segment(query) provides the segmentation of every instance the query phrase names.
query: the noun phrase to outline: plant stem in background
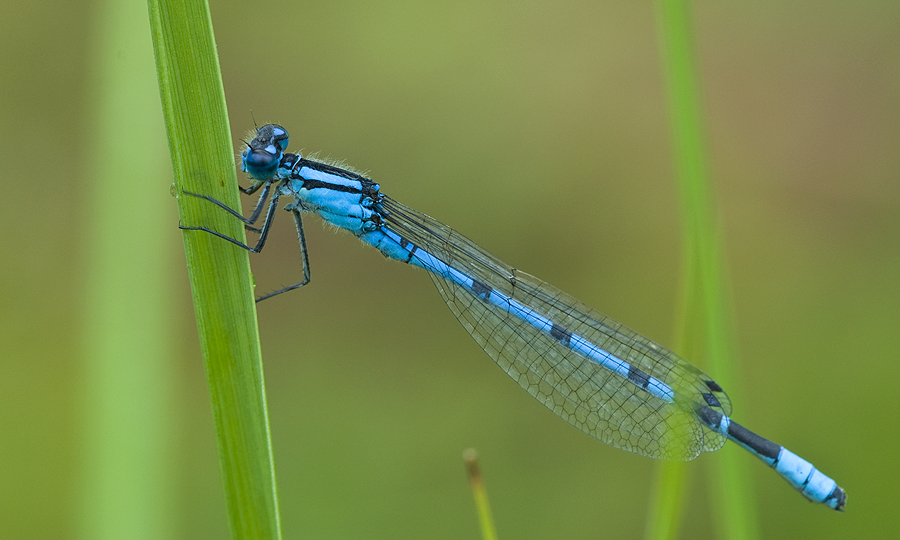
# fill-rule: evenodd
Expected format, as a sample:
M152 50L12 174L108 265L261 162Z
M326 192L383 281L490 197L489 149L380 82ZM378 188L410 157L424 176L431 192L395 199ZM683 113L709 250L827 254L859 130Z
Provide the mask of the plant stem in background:
M174 433L177 429L172 402L175 371L171 295L159 294L171 288L176 232L172 227L174 213L165 183L168 176L162 120L158 112L158 93L154 90L153 59L144 5L113 0L97 3L90 68L92 99L90 132L83 134L94 149L89 155L90 196L85 199L86 284L84 298L84 378L79 387L83 393L84 412L82 454L83 471L78 496L78 537L101 540L173 538L172 521L175 460Z
M675 176L680 187L684 230L684 311L680 353L705 368L724 388L735 391L735 378L731 374L731 313L725 285L718 224L713 197L707 174L707 163L700 94L688 8L684 0L657 0L657 12L661 57L670 118ZM735 453L724 450L709 458L716 464L712 472L714 515L719 518L720 536L734 539L759 537L756 513L751 505L750 486ZM679 524L684 488L683 463L665 463L661 472L647 532L647 538L668 538L676 536Z

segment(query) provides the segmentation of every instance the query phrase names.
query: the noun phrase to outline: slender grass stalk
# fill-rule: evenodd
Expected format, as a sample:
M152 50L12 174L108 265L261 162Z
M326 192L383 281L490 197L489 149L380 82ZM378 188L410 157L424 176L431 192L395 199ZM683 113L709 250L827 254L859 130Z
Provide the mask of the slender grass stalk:
M645 537L649 539L660 540L677 537L683 511L684 494L686 482L687 466L686 462L663 462L658 465L656 483L647 518Z
M734 390L735 386L731 370L731 310L725 287L718 224L706 167L707 162L701 104L688 9L684 0L657 0L657 11L661 56L669 105L675 172L680 189L684 227L684 309L681 353L696 362L705 357L707 370L723 387ZM726 449L711 458L716 464L712 477L715 509L711 513L719 518L720 536L737 539L758 537L756 513L751 505L750 487L734 455ZM682 463L664 463L660 475L646 537L659 539L675 537L678 529L685 483Z
M95 150L88 157L90 196L86 198L86 283L84 299L84 380L80 386L84 400L82 476L78 498L77 536L86 539L150 539L174 537L171 514L175 510L171 496L174 465L172 391L175 367L172 352L171 297L159 292L171 288L170 263L174 260L171 199L160 179L168 176L162 120L158 112L158 93L154 87L153 59L144 6L135 3L106 0L95 4L96 21L91 32L93 48L89 67L92 109L89 132L83 134Z
M260 348L248 257L246 251L201 232L189 231L183 235L200 341L212 404L231 538L275 539L281 536ZM184 190L211 195L236 209L240 205L223 89L209 10L205 0L148 0L161 98L175 177L176 194ZM180 222L187 225L204 225L235 238L245 238L241 224L214 206L194 197L178 196Z
M483 480L478 463L477 452L473 449L469 449L464 452L463 457L465 462L470 483L472 490L480 525L483 540L497 540L496 528L493 521L486 489Z

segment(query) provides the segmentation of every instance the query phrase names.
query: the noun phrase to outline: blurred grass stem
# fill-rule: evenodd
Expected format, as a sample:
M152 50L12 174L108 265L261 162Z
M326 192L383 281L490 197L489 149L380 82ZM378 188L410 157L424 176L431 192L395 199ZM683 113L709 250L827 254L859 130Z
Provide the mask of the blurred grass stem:
M731 312L722 263L721 241L713 194L707 171L707 157L702 105L689 10L684 0L657 0L657 15L661 63L664 75L670 120L675 178L680 188L684 239L684 290L680 353L702 367L735 397L735 379L731 370ZM719 536L732 539L758 537L758 522L753 506L749 481L731 449L727 447L708 459L715 464L711 472L713 515L718 517ZM675 537L679 528L685 489L684 463L663 463L661 469L648 523L647 538L661 539Z
M483 540L497 540L496 530L490 508L488 497L479 466L477 452L473 449L467 449L463 454L463 458L467 468L467 472L475 503Z
M174 438L172 401L174 374L171 312L172 296L159 293L172 287L170 271L174 259L171 199L164 183L168 175L158 95L154 88L153 59L144 5L126 2L104 1L96 6L90 71L92 96L90 132L82 134L94 149L87 160L90 196L85 198L86 283L84 298L84 382L79 387L83 390L82 473L78 495L77 537L96 539L153 539L173 537Z

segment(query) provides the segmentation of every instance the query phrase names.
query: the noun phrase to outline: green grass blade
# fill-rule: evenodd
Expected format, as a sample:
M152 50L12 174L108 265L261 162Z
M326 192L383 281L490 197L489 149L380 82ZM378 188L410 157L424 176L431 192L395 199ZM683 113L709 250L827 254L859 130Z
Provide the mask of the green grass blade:
M84 401L83 444L83 471L78 498L77 537L95 540L173 538L173 489L175 416L171 406L175 371L171 338L174 323L171 319L172 297L159 292L172 288L171 264L175 258L172 202L161 179L168 177L162 119L158 113L159 95L154 85L153 59L144 5L109 0L96 4L97 21L91 34L94 43L90 68L92 100L90 132L83 134L96 150L89 155L90 195L87 199L86 281L84 300L84 380L80 386Z
M651 501L651 506L648 513L645 533L645 537L649 539L662 540L676 537L680 526L680 522L683 511L684 494L686 482L687 466L686 462L661 462L657 468L656 483Z
M687 4L682 0L657 0L657 11L661 56L669 108L676 178L680 187L684 230L684 309L681 353L698 363L705 358L705 368L724 388L734 390L736 386L731 371L731 312L725 284L718 224L706 167L707 163L700 94ZM752 504L751 487L735 454L726 449L710 458L715 464L711 477L715 516L719 517L720 536L737 539L758 537L758 520ZM671 538L677 533L684 489L684 474L678 471L685 464L663 464L647 534L648 538Z
M203 232L186 231L183 237L201 345L212 404L230 530L233 538L280 538L280 525L260 348L248 256L246 251ZM161 98L178 195L183 190L207 194L239 209L239 203L232 145L210 14L205 0L148 0ZM193 197L178 196L180 223L187 225L204 225L235 238L245 238L241 223L209 203Z
M463 458L467 469L467 473L472 491L478 517L483 540L497 540L497 535L491 511L486 488L481 474L476 451L473 449L468 449L463 453Z

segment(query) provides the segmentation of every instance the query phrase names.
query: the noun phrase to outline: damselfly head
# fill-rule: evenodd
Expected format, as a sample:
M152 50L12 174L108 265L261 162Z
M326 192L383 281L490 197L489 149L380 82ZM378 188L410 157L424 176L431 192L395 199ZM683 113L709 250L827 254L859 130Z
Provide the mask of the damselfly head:
M275 175L284 151L289 141L289 134L283 127L273 124L267 124L257 130L256 136L250 141L242 154L242 170L252 176L255 180L268 181Z

